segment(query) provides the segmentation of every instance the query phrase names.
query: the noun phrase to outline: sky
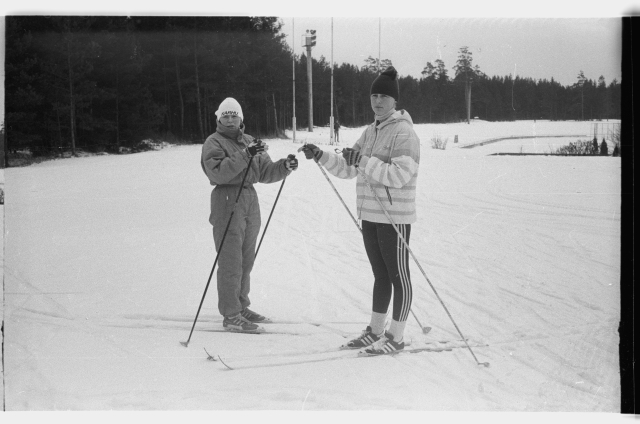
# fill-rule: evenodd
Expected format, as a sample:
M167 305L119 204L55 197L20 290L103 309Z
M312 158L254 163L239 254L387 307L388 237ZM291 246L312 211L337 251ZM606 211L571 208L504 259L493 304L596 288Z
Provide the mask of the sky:
M479 18L339 17L283 18L283 33L288 34L287 43L295 43L296 54L302 54L301 39L307 28L317 30L317 44L311 54L317 58L324 56L329 63L332 56L335 64L348 63L363 66L368 56L390 59L400 74L419 78L426 63L442 59L451 76L461 47L466 45L473 54L473 63L489 76L513 75L538 79L554 79L564 85L574 84L581 69L588 79L597 80L602 74L608 84L615 78L621 80L621 22L619 18ZM332 19L333 23L333 50L332 45Z

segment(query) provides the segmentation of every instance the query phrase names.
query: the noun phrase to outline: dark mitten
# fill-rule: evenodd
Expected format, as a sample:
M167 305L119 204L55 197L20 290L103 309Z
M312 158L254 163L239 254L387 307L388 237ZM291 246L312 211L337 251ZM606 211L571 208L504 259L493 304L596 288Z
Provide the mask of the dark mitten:
M343 157L346 161L348 166L355 166L357 167L362 157L359 150L355 150L351 148L345 148L342 152Z
M296 155L291 154L290 153L284 163L287 170L295 171L298 167L298 161L295 156Z
M303 151L306 159L310 159L314 158L318 160L322 157L323 151L313 144L306 144L299 149L299 150Z
M249 145L246 150L247 150L248 155L252 157L262 153L265 151L265 144L260 140L256 140L250 144Z

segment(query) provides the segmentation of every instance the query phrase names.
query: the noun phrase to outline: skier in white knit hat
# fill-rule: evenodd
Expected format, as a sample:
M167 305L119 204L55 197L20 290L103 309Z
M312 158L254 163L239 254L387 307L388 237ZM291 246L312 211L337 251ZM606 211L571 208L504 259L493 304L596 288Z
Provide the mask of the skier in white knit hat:
M241 122L244 121L244 118L240 104L233 98L228 97L219 106L218 110L215 113L219 120L223 116L238 116Z
M216 112L217 126L216 132L207 138L202 148L201 165L213 188L211 195L211 212L209 220L213 227L213 234L216 251L220 250L218 260L217 283L219 312L224 316L223 327L229 331L246 332L262 332L258 323L269 322L267 318L249 309L250 275L254 263L256 246L261 220L258 197L253 184L258 183L272 183L282 180L298 167L297 159L293 156L273 162L267 152L268 148L265 144L244 133L244 116L240 104L233 98L226 98L220 105ZM236 205L237 190L241 190L241 194ZM241 184L246 172L246 177L243 187ZM229 223L229 227L225 236L225 229ZM224 235L224 242L221 249L221 242ZM235 209L230 223L229 220Z

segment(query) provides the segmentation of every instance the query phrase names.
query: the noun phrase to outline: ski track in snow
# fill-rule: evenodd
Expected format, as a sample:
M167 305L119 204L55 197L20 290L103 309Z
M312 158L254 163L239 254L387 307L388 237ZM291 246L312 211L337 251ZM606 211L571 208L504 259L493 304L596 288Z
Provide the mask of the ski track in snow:
M359 231L316 165L297 152L301 167L287 178L252 272L252 307L277 322L263 325L278 334L248 335L207 331L221 328L214 277L188 349L178 343L187 339L215 256L208 217L210 189L199 165L200 146L178 146L143 154L66 159L4 170L7 190L4 228L5 406L7 410L218 410L222 409L317 410L570 411L619 411L618 359L620 200L620 162L618 158L488 156L500 151L548 152L550 143L563 146L573 139L507 140L471 149L458 148L463 144L509 135L590 134L589 122L486 123L414 126L423 144L417 197L418 221L412 228L411 248L466 338L487 346L472 347L480 362L491 362L491 368L478 367L467 348L375 358L346 359L350 353L326 353L359 333L370 320L372 276ZM461 338L416 265L411 261L415 314L433 330L425 336L410 315L405 336L415 344ZM282 182L256 185L261 201L263 230ZM355 216L355 181L329 177ZM295 152L300 144L285 140L267 140L273 160ZM317 128L314 133L298 132L298 136L329 150L327 128ZM230 372L218 361L206 361L205 347L212 355L246 367ZM363 129L342 129L342 147L353 144ZM434 133L450 139L445 152L429 148ZM460 145L451 142L458 133Z

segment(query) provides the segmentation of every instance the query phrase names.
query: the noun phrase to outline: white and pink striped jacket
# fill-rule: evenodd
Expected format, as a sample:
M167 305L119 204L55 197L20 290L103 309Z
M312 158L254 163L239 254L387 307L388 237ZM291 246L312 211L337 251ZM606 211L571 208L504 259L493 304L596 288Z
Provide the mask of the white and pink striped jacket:
M416 222L416 188L420 157L420 141L413 129L413 122L407 111L401 109L379 124L375 122L368 126L352 148L361 152L362 156L359 167L363 171L388 213L396 224L410 224ZM348 179L357 177L357 204L358 218L372 222L390 223L368 187L362 176L354 166L348 166L342 155L324 151L319 161L329 172L339 178Z

